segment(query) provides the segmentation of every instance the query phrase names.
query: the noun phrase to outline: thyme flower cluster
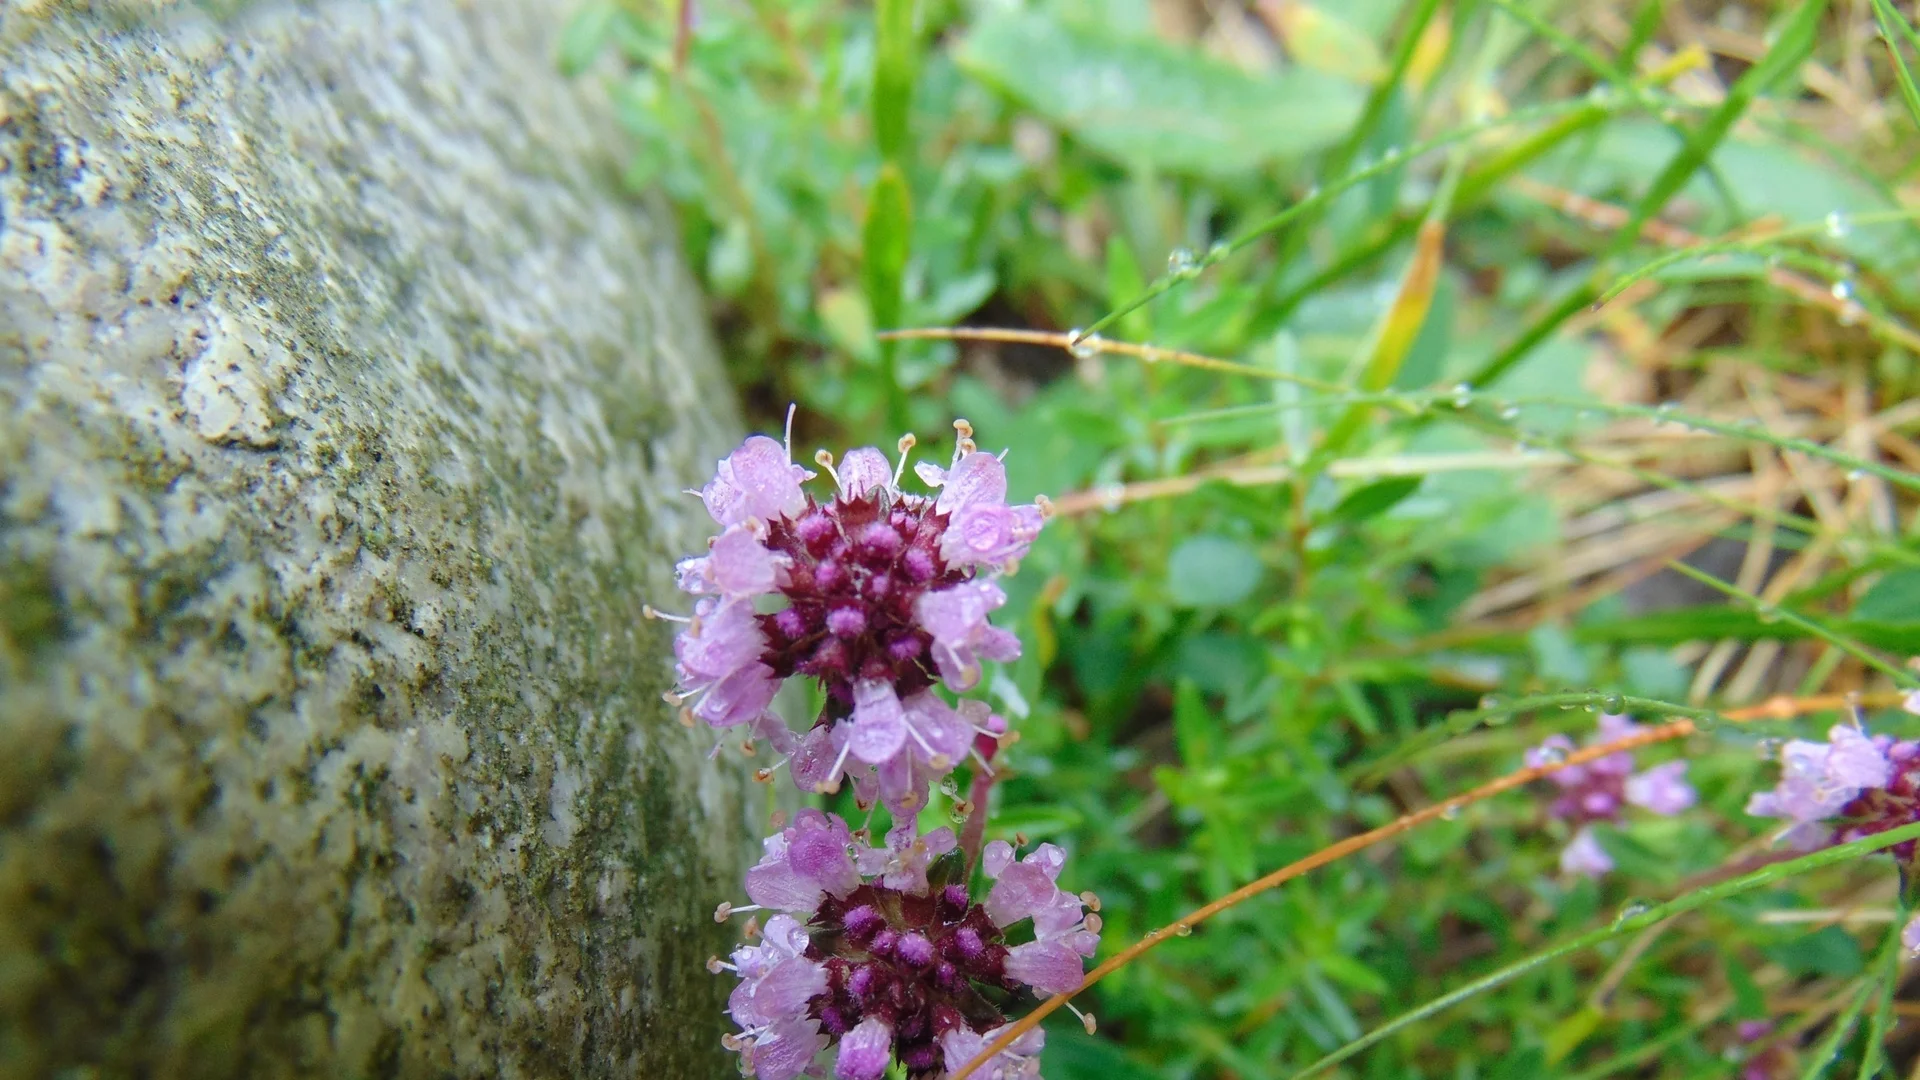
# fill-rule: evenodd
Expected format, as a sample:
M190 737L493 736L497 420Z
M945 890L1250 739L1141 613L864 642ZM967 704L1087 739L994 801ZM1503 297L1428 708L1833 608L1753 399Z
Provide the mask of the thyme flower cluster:
M1032 996L1075 990L1098 943L1097 901L1058 888L1065 853L1045 843L1023 856L1000 840L969 852L947 827L920 834L914 821L934 785L969 757L987 774L1008 725L982 701L946 698L978 687L985 662L1018 659L1020 640L989 620L1007 598L994 579L1013 570L1043 526L1047 504L1009 504L1002 459L978 449L966 421L956 421L957 449L947 468L921 462L913 471L934 496L902 489L912 435L901 439L897 464L873 447L814 457L834 487L822 498L805 487L820 474L793 463L789 444L754 435L721 462L699 495L719 529L705 554L678 563L678 586L696 600L674 643L682 718L765 740L778 757L762 780L784 766L803 791L833 792L848 781L860 806L886 805L897 824L878 847L836 815L805 809L764 841L764 857L746 874L747 905L722 904L717 915L771 911L764 926L748 921L748 943L709 967L738 976L728 1010L742 1031L725 1039L749 1077L784 1080L830 1068L838 1080L879 1080L896 1061L914 1078L934 1077L968 1061L1007 1025L1006 1006ZM796 733L771 707L781 686L795 677L817 682L826 701L805 731ZM1043 1034L1025 1033L983 1068L984 1077L1036 1077ZM991 885L980 899L968 887L976 862Z
M1593 834L1595 823L1619 823L1628 804L1670 817L1694 805L1697 796L1685 777L1687 762L1668 762L1637 773L1632 751L1619 751L1593 761L1561 768L1547 777L1560 793L1548 807L1548 815L1571 826L1575 832L1559 858L1563 873L1598 877L1614 869L1613 861ZM1564 761L1575 746L1566 735L1554 734L1524 756L1529 768ZM1614 742L1638 732L1641 728L1623 715L1601 714L1591 746Z

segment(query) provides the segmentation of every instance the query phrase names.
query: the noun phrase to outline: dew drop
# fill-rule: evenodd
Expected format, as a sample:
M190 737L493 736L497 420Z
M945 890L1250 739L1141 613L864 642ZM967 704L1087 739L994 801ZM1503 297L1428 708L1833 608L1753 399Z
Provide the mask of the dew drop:
M1826 234L1831 238L1837 240L1845 238L1851 230L1851 226L1845 214L1837 209L1828 213L1824 220Z
M1549 765L1559 765L1566 761L1567 755L1564 748L1556 744L1549 744L1541 747L1536 751L1534 757L1540 764Z
M1487 694L1480 699L1479 706L1480 710L1493 710L1501 708L1505 705L1505 701L1497 695L1493 694Z
M1101 508L1108 513L1117 512L1123 506L1125 495L1124 485L1117 483L1110 483L1100 488L1101 498Z
M1615 89L1609 83L1599 83L1592 87L1586 95L1588 100L1595 104L1604 105L1612 103L1617 97Z
M1098 334L1082 335L1081 331L1076 329L1070 335L1069 353L1078 360L1089 360L1098 356L1101 350L1102 340Z
M1653 910L1653 905L1646 901L1637 899L1630 901L1621 908L1615 920L1615 926L1617 927L1629 921L1644 915Z
M1461 815L1461 807L1457 804L1449 804L1442 809L1441 814L1442 819L1448 821L1457 821Z
M1783 743L1780 738L1761 738L1755 745L1756 758L1761 761L1771 761L1777 756Z
M1769 624L1777 623L1781 617L1779 609L1771 604L1764 604L1756 607L1755 612L1756 616L1762 623Z
M1311 185L1305 192L1302 197L1302 201L1312 200L1319 197L1321 193L1321 188L1317 185Z
M964 824L968 818L968 814L962 810L958 805L949 808L947 815L949 821L955 824Z
M958 793L958 784L951 775L940 780L939 788L942 793L951 798L957 797Z
M1509 404L1500 409L1499 415L1502 419L1511 421L1519 417L1521 410L1517 405Z
M1232 248L1226 241L1219 241L1210 246L1205 260L1207 265L1213 265L1227 258L1231 254Z
M1850 301L1853 296L1853 287L1850 282L1843 279L1834 282L1830 288L1830 294L1835 299L1843 302Z
M1169 253L1167 260L1167 273L1178 279L1184 279L1189 278L1197 272L1194 255L1191 250L1184 248L1176 248Z
M1626 705L1624 697L1616 692L1605 696L1602 702L1603 711L1610 714L1619 714L1623 712Z
M1717 729L1721 721L1720 713L1710 711L1694 718L1695 730L1702 732L1709 732Z
M1463 382L1455 385L1451 393L1451 401L1455 408L1464 409L1472 403L1473 397L1473 390L1470 384Z
M1179 923L1174 926L1174 935L1180 937L1189 937L1193 932L1193 927L1185 923Z
M1390 164L1399 160L1403 152L1400 147L1390 147L1383 151L1382 158L1383 163Z

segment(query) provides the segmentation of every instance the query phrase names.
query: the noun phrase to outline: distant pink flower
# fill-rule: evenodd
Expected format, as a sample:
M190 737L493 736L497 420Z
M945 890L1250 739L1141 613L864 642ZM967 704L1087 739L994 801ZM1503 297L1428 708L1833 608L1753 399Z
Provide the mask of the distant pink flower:
M1547 812L1577 829L1561 858L1562 872L1597 877L1613 869L1613 863L1593 833L1593 824L1620 822L1627 805L1637 806L1657 814L1672 816L1694 805L1698 796L1685 778L1686 761L1665 762L1636 774L1634 756L1629 750L1605 755L1595 760L1558 769L1546 777L1560 792ZM1534 767L1564 760L1576 748L1570 739L1557 733L1524 755L1527 766ZM1609 744L1632 735L1640 728L1625 716L1602 714L1589 745Z
M1753 794L1746 809L1752 815L1785 819L1790 825L1779 837L1790 846L1806 850L1874 835L1920 820L1920 743L1894 740L1884 735L1870 735L1854 723L1832 726L1827 743L1793 739L1782 747L1780 780L1774 789ZM1908 841L1887 849L1900 863L1912 868L1916 862L1916 842Z

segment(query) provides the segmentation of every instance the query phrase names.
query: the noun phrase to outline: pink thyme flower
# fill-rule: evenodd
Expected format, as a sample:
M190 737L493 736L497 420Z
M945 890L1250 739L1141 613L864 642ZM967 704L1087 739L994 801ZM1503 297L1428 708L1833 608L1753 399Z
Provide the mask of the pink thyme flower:
M710 963L715 970L732 969L741 979L728 1008L743 1030L726 1044L741 1053L744 1069L762 1080L787 1080L828 1061L837 1080L878 1080L895 1060L916 1080L929 1080L969 1059L1009 1022L997 1002L1029 991L1046 995L1079 986L1085 962L1098 945L1099 918L1056 884L1065 854L1045 843L1019 861L1004 841L987 845L981 863L994 883L982 903L971 899L955 837L947 828L916 836L911 822L889 833L886 848L869 848L836 815L803 810L788 827L765 841L763 858L746 876L752 907L723 907L722 913L774 909L762 945L735 950L732 964ZM1005 1076L1037 1076L1038 1038L1020 1040L994 1060ZM1032 940L1009 946L1008 930L1029 920Z
M1751 796L1746 811L1757 816L1782 818L1791 824L1779 837L1790 846L1806 850L1861 838L1920 821L1920 743L1867 734L1856 725L1844 724L1831 727L1827 743L1793 739L1781 749L1781 778L1774 789ZM1916 844L1910 840L1888 850L1903 866L1915 866Z
M1687 762L1668 762L1635 774L1633 753L1623 750L1588 762L1560 769L1547 777L1561 792L1548 809L1549 815L1567 822L1576 829L1559 862L1563 873L1600 877L1615 865L1592 831L1596 822L1618 822L1628 804L1662 815L1674 815L1694 805L1696 794L1685 778ZM1564 760L1574 749L1573 741L1557 733L1524 755L1529 768ZM1598 719L1598 731L1588 745L1599 745L1620 740L1640 729L1626 716L1603 714Z
M1008 506L1006 469L998 457L977 450L966 421L956 421L959 443L949 469L920 463L916 475L940 492L934 497L904 492L899 484L913 437L902 438L898 467L873 447L853 450L836 467L824 451L816 460L834 478L836 489L823 503L803 487L817 475L792 463L789 448L764 436L752 436L722 462L700 495L720 530L704 555L683 560L676 569L680 588L698 597L692 617L674 642L681 690L673 697L690 702L690 715L718 728L749 726L794 763L794 779L805 788L832 789L844 774L900 810L923 805L928 782L950 771L973 747L977 736L1000 734L968 719L931 692L937 682L958 693L978 685L983 661L1009 661L1021 655L1018 637L989 623L987 616L1007 599L997 585L979 575L1007 572L1026 551L1042 526L1044 503ZM768 709L781 684L797 675L817 679L826 691L826 703L807 735L796 738Z

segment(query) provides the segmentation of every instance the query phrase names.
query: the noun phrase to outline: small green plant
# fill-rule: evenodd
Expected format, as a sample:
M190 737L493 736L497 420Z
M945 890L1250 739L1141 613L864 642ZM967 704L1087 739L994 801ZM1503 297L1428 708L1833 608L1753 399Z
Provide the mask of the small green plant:
M1019 659L985 666L969 693L1019 734L978 799L966 764L914 814L920 831L981 820L984 840L1047 841L1070 853L1071 887L1098 894L1101 945L1081 1006L1100 1022L1049 1027L1047 1077L1892 1075L1915 1067L1898 1027L1906 902L1878 849L1911 861L1898 758L1838 802L1765 818L1782 740L1790 779L1835 722L1905 741L1920 732L1901 704L1920 648L1920 413L1915 408L1920 231L1913 194L1920 36L1896 3L1726 5L1711 23L1679 4L1547 5L1513 2L810 2L778 3L591 4L575 19L565 62L611 83L634 148L633 180L669 194L740 380L766 429L795 401L804 427L856 446L969 418L982 449L1001 450L1015 503L1046 494L1058 513L1007 576L994 622L1024 643ZM1635 789L1655 814L1556 805L1591 764L1635 748L1673 787ZM1816 810L1888 830L1798 856L1771 841ZM843 790L823 807L874 834L911 825ZM1645 727L1587 750L1572 743L1602 715L1632 714ZM1634 801L1623 769L1600 794Z

